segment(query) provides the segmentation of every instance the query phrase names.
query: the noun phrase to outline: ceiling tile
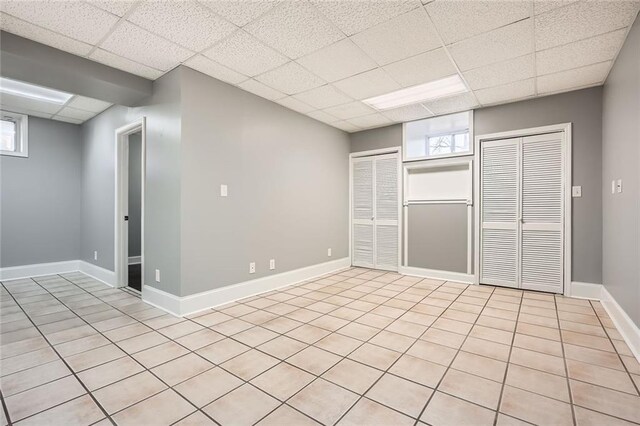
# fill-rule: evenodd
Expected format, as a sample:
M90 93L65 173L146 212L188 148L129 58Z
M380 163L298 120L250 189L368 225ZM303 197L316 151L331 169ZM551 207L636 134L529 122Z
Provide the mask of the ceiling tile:
M605 79L611 67L611 62L606 62L595 64L580 68L542 76L537 78L537 89L539 94L543 94L564 91L571 89L583 87L591 85L601 84Z
M412 86L436 80L457 73L456 68L443 48L439 48L434 50L417 55L413 57L384 66L384 69L392 79L399 83L404 87Z
M161 36L193 51L200 51L210 46L235 30L237 27L214 14L211 10L195 2L189 1L174 2L170 1L143 2L127 19L145 29Z
M0 96L0 103L3 109L5 109L16 112L21 112L16 109L29 110L51 115L57 112L61 109L62 105L24 97L2 93Z
M294 62L289 63L260 75L256 79L269 86L286 94L292 95L298 93L323 85L324 81L308 71L298 64Z
M625 40L627 29L622 29L613 32L571 43L542 51L536 52L536 65L538 75L548 74L610 60L614 58Z
M250 33L289 57L295 59L342 39L344 35L308 2L284 1L261 17L247 25L245 29Z
M351 103L328 108L324 110L326 112L340 119L346 120L352 118L365 115L371 114L377 111L360 102L355 101Z
M323 111L314 111L306 114L308 116L316 120L326 123L332 123L340 120L334 116Z
M398 122L402 122L415 120L427 117L434 115L429 111L421 104L415 104L406 106L382 111L383 114L393 121Z
M566 6L579 0L534 0L534 13L539 14L544 13L557 8Z
M568 43L626 27L632 24L640 6L640 2L622 1L580 1L565 7L558 8L546 13L537 15L535 19L536 49L541 50Z
M368 128L379 127L388 125L392 123L390 119L379 113L353 118L348 120L351 123L359 127L364 128Z
M322 78L330 82L336 81L374 68L378 65L349 39L346 38L297 60L302 65Z
M332 21L345 33L350 36L399 15L421 6L420 2L416 0L400 1L391 0L383 1L335 1L313 0L311 1L320 11Z
M472 93L463 93L465 94L456 95L444 98L438 99L434 101L424 103L425 107L435 114L438 115L469 110L479 106Z
M208 57L228 67L248 76L254 76L262 73L282 65L289 61L286 57L267 46L251 35L242 30L238 30L204 53Z
M536 95L535 94L535 77L527 80L518 81L503 85L474 91L475 94L479 102L484 105L494 104L517 100Z
M507 60L471 70L463 73L466 80L472 90L502 85L516 81L528 79L535 76L535 70L534 55L530 54L521 57Z
M118 0L119 1L107 0L88 0L89 3L104 10L121 17L125 15L133 5L137 3L136 1Z
M284 98L276 100L275 102L283 106L299 113L306 114L316 109L295 98L290 96Z
M233 84L237 84L248 79L248 77L213 61L201 55L195 55L183 64L193 69L208 75L219 80Z
M449 50L454 60L462 71L464 71L528 54L533 53L534 49L534 45L532 25L532 19L528 19L461 41L450 46Z
M94 44L100 41L110 30L114 24L118 21L117 17L103 10L86 3L66 1L38 1L4 0L0 2L0 10L13 16L83 42Z
M462 1L437 1L427 4L426 9L436 27L446 44L450 44L509 24L530 17L532 10L532 0L525 1L521 0L517 1L488 1L464 0Z
M374 96L394 91L401 88L399 84L389 77L383 69L378 68L334 83L335 86L346 94L356 99L365 99Z
M362 130L360 127L354 125L347 121L343 120L344 121L340 121L331 123L331 126L335 127L339 129L350 133Z
M95 113L99 113L103 111L113 104L100 100L77 95L70 100L66 105L74 108Z
M101 44L101 48L126 58L163 71L167 71L176 66L192 55L192 52L138 27L127 22L122 22L107 39Z
M278 1L262 0L240 1L224 1L217 0L213 1L201 1L202 4L208 7L227 20L238 26L244 26L277 5Z
M30 39L76 55L83 56L87 55L92 49L92 45L78 41L68 37L43 28L13 17L4 13L0 13L0 29L16 35Z
M419 8L412 11L396 17L388 21L366 30L352 37L352 40L380 65L385 65L427 51L432 50L441 46L439 39L432 24L423 8Z
M80 120L86 120L96 115L95 113L74 108L66 106L60 110L56 115L57 116Z
M325 85L308 91L297 94L295 98L317 109L322 109L333 106L347 103L354 101L352 99L336 89L336 88L330 85Z
M96 49L89 57L89 59L102 63L106 65L126 71L143 77L149 79L154 80L161 76L164 72L138 63L101 49Z
M85 120L78 119L65 117L57 115L54 116L50 118L57 121L59 121L74 124L82 124Z
M286 95L260 82L253 79L249 79L237 85L244 90L267 99L272 100L283 98Z

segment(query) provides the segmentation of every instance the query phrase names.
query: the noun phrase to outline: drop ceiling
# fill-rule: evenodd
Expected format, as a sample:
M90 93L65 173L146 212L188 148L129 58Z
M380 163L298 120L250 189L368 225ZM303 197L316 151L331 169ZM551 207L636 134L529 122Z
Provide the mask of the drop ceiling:
M180 63L338 128L349 132L432 116L603 84L640 8L640 1L556 0L463 1L459 0L357 1L336 0L248 1L39 1L3 0L0 4L0 29L154 80ZM364 99L446 77L458 73L470 90L463 94L380 112L362 103ZM64 117L63 109L51 115Z

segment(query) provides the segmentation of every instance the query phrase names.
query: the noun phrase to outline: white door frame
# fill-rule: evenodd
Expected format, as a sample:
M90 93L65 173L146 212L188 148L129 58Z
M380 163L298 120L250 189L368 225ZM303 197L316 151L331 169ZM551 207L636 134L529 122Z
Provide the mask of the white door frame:
M402 146L392 147L373 150L362 151L349 154L349 200L348 225L349 231L348 235L349 239L349 259L351 264L353 263L352 228L353 176L353 159L365 157L370 157L387 154L398 154L398 203L398 271L402 265L402 231L403 227L402 212L403 195L402 190L403 185L402 180Z
M115 136L116 153L115 160L115 192L114 247L115 251L114 256L116 279L116 287L126 287L128 280L128 226L124 219L128 209L128 198L124 196L128 194L128 171L128 138L132 133L141 132L141 285L144 285L145 247L144 249L145 219L146 158L146 119L143 117L115 130Z
M564 260L563 293L566 297L571 295L572 239L572 199L571 195L572 177L572 122L553 125L487 134L475 136L474 159L476 166L474 170L474 196L475 202L474 257L474 284L480 284L480 216L481 206L480 189L480 144L484 141L531 136L548 133L563 132L565 137L564 168L564 230Z

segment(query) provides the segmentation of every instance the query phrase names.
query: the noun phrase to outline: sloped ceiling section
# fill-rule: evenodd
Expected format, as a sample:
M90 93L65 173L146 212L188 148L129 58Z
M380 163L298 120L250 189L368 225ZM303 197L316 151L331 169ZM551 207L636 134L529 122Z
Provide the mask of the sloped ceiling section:
M7 0L0 2L0 29L154 80L180 63L341 129L351 132L409 120L603 84L640 7L640 1L509 0L505 1L423 0L346 1L342 0L248 1L39 1ZM460 74L470 92L444 99L378 112L361 100L453 75Z

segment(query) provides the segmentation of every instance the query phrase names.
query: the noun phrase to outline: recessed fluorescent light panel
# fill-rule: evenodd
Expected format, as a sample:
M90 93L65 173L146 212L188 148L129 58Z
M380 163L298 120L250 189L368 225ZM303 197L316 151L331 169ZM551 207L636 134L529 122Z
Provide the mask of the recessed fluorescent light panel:
M363 102L379 110L384 110L432 100L457 94L469 91L461 78L457 74L442 79L396 91L386 94L366 99Z
M28 98L32 99L61 105L66 103L73 95L68 93L31 84L23 82L2 77L0 77L0 92L6 94Z

